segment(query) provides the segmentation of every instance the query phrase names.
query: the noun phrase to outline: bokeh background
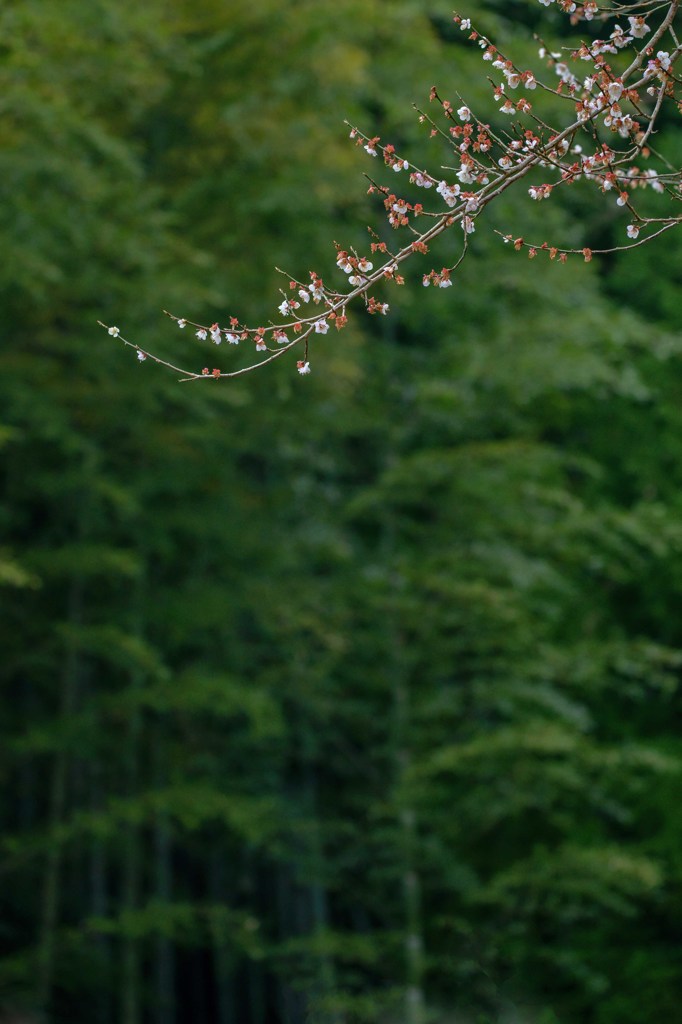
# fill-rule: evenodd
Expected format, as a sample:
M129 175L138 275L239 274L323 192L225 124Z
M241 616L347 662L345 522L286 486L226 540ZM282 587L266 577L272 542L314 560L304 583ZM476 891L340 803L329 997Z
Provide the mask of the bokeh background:
M5 0L0 11L0 438L1 447L0 631L0 1017L4 1024L650 1024L678 1021L682 973L682 830L680 710L682 551L681 240L671 232L649 249L563 267L509 251L492 228L571 246L621 244L628 215L580 187L537 208L521 190L484 214L451 290L422 289L421 273L456 260L456 239L406 270L407 286L389 291L390 317L354 316L344 334L315 339L310 377L299 378L292 358L235 381L186 383L128 351L95 323L114 323L142 346L192 368L238 366L247 354L208 347L164 317L163 308L196 321L269 320L281 300L276 265L303 279L311 269L336 281L334 242L368 251L367 224L388 237L362 171L383 172L349 142L345 117L433 170L453 160L419 123L411 104L427 105L430 85L494 118L480 56L454 27L449 3L438 0L144 0ZM565 23L537 3L474 0L467 12L503 47L540 72L533 30L557 38ZM664 143L679 166L680 129Z

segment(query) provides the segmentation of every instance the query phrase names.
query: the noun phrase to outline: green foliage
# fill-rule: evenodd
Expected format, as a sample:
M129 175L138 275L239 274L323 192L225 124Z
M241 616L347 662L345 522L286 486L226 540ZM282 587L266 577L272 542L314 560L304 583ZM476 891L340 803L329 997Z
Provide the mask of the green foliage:
M8 258L0 268L2 521L1 818L0 1000L66 1022L284 1024L406 1021L423 998L427 1020L475 1019L634 1024L675 1016L681 971L674 941L682 876L677 715L680 664L679 339L671 334L676 261L605 266L527 264L481 225L451 293L407 287L391 294L392 316L379 324L359 314L343 340L320 340L312 376L302 381L288 364L225 386L182 386L132 359L95 326L96 318L119 322L146 346L201 363L208 358L188 331L171 333L157 313L165 307L189 316L247 315L277 295L276 263L299 275L333 265L332 239L366 245L364 185L342 117L425 153L425 129L409 116L434 81L447 93L466 79L476 103L488 94L476 57L451 30L449 5L375 2L203 4L27 0L0 12L2 93L0 238ZM484 29L532 58L529 10L486 4ZM542 227L580 246L584 230L574 201L551 208ZM506 200L489 227L513 230L517 203ZM627 303L641 280L646 297L635 311ZM436 143L423 163L442 162Z

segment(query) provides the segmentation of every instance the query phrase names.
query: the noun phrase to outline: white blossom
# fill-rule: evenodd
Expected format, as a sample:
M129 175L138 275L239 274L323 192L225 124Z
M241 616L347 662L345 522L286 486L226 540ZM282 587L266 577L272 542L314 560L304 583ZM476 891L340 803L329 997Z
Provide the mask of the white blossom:
M461 169L457 172L457 176L460 182L464 184L470 184L476 181L476 175L473 161L469 163L463 163ZM451 186L451 188L458 188L458 186ZM453 203L448 203L448 205L454 205L454 201Z
M658 178L658 173L652 169L648 169L644 171L643 176L646 180L652 189L658 193L662 193L665 191L664 186Z
M616 25L610 37L618 49L621 49L628 45L633 39L625 33L620 25Z
M436 190L442 197L449 207L454 207L461 190L460 185L455 183L451 185L445 181L441 181L438 185ZM462 169L457 176L461 176L465 166L464 164Z
M628 20L630 24L630 34L636 38L643 38L650 30L649 26L646 23L644 17L640 16L629 16Z

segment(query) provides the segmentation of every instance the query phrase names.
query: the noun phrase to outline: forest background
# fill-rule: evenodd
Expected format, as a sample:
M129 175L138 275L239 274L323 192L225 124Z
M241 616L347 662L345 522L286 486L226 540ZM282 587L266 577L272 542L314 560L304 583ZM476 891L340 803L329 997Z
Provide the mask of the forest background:
M212 0L6 0L0 12L0 415L1 473L0 1016L5 1024L471 1024L657 1024L678 1019L682 973L682 802L680 795L682 375L679 306L682 242L675 233L630 254L558 266L511 252L487 227L513 231L529 212L525 187L485 214L451 290L421 289L422 266L408 266L406 288L392 290L387 319L356 314L342 336L319 338L304 378L289 357L236 381L183 384L126 350L95 323L114 323L144 347L191 365L230 368L242 355L210 348L163 317L162 308L197 321L272 317L283 281L275 272L335 274L333 240L367 249L366 224L381 230L344 117L436 169L446 160L413 113L435 83L443 95L487 105L485 75L444 2ZM628 215L578 189L543 207L542 232L574 247L618 244ZM559 16L525 0L476 0L465 13L501 45L537 64L533 31L567 32ZM679 128L668 155L680 165Z

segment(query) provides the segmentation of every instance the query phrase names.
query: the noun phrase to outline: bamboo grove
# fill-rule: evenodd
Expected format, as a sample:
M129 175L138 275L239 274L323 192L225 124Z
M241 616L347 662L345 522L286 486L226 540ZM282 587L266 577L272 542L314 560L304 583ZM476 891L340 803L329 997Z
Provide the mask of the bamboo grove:
M183 385L97 327L101 319L176 367L216 350L158 314L165 308L197 325L262 324L264 299L333 261L370 259L369 243L395 245L381 190L367 200L367 166L379 189L401 176L349 141L344 118L419 169L425 133L410 104L428 110L431 85L457 109L452 82L467 82L466 105L482 111L491 97L480 54L443 2L337 0L336 4L165 0L23 0L2 5L0 143L1 468L0 1019L4 1024L494 1024L659 1024L678 1015L682 881L679 718L682 627L680 232L631 249L615 194L573 185L536 204L527 192L548 182L545 168L523 181L524 203L505 190L477 224L449 289L422 278L458 262L464 233L458 226L401 266L405 287L390 282L390 315L365 316L362 295L344 330L315 337L313 373L298 375L290 357L233 380ZM553 5L478 1L468 12L479 33L525 68L536 66L539 35L571 48L582 31ZM672 168L682 163L679 111L661 103L655 147ZM638 222L677 215L674 197L650 188L637 191ZM449 163L445 140L432 139L433 166ZM245 342L229 351L235 369L252 359ZM541 248L545 238L570 252L564 263ZM528 208L543 225L536 238L527 232ZM507 131L499 110L489 129Z

